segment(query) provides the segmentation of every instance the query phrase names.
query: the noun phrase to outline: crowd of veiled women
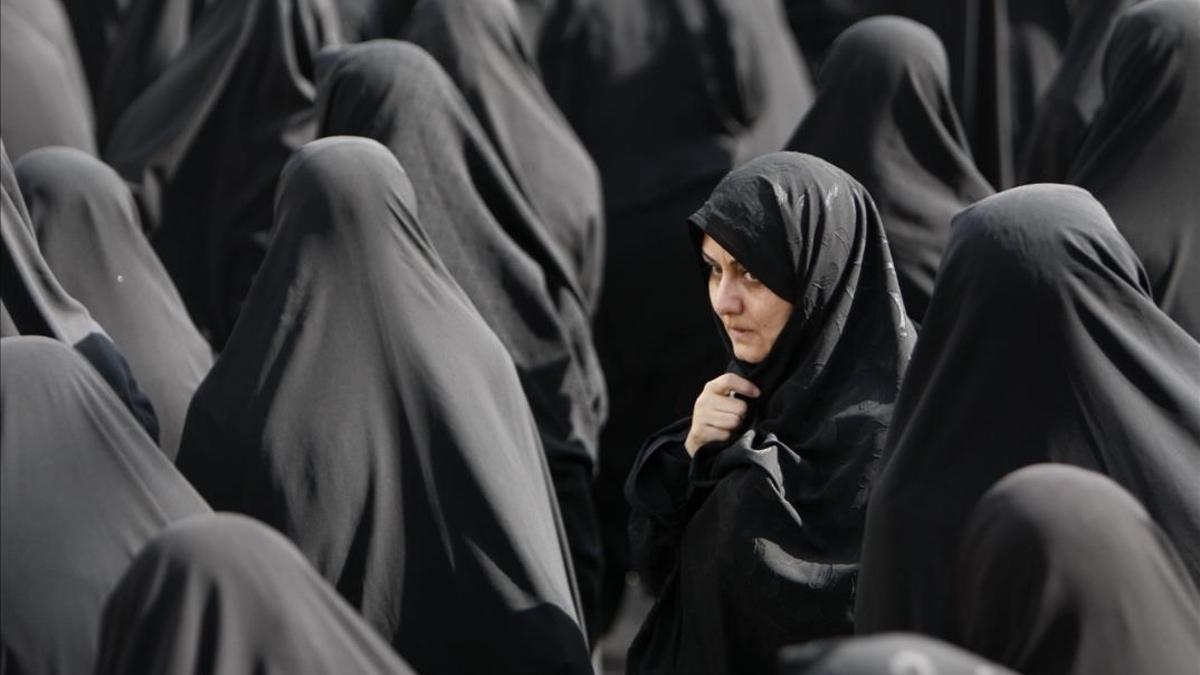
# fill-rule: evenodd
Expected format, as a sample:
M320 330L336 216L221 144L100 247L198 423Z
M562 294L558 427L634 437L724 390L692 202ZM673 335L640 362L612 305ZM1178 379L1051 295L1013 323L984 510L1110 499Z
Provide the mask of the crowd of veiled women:
M591 673L633 586L654 596L624 662L629 673L1200 673L1200 8L1192 0L1 0L3 252L0 318L0 673Z

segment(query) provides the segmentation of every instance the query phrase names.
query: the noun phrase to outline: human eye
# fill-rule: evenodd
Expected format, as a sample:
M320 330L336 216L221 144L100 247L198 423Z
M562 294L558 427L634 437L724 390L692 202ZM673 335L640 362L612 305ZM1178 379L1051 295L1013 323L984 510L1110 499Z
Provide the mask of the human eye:
M708 268L710 277L717 277L721 276L722 272L721 268L714 263L707 261L703 262Z

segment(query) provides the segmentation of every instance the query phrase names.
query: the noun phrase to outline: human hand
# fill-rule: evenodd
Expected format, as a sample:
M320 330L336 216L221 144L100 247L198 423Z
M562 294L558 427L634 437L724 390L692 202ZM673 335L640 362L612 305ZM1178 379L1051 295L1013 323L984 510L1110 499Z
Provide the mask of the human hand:
M734 394L750 398L757 398L761 393L757 386L745 378L733 373L725 373L706 384L696 400L693 411L691 427L683 445L690 456L694 456L698 449L708 443L729 440L734 432L740 427L748 409L747 402L735 397Z

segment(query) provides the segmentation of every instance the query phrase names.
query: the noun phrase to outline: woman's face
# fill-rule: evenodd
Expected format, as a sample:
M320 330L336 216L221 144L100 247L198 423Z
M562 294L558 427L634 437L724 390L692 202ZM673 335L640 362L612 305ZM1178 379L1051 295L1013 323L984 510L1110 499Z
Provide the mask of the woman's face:
M793 304L776 295L748 271L711 237L705 235L702 242L702 254L709 269L708 285L711 305L721 321L731 341L736 358L747 363L759 363L767 357L793 310Z

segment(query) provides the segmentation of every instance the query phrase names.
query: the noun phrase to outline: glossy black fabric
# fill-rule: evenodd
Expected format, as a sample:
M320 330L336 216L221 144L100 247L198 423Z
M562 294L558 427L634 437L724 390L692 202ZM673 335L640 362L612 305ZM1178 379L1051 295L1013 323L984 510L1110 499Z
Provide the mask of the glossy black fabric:
M59 342L39 337L0 338L0 402L3 424L0 428L0 670L7 672L78 674L93 672L103 603L145 541L175 519L209 511L206 505L144 433L96 372L74 351Z
M122 16L102 64L87 64L90 76L99 67L99 78L93 82L97 122L97 136L103 148L123 113L168 67L169 63L181 52L190 39L203 12L219 0L121 0L125 5ZM107 5L114 0L70 0L77 4L90 3L93 7ZM94 26L87 30L95 32Z
M337 15L327 0L220 0L203 15L186 47L122 115L104 146L104 159L134 187L146 230L198 326L219 350L231 329L253 275L264 255L271 221L271 198L279 171L292 151L314 136L312 61L320 47L338 41Z
M150 540L128 568L105 605L96 674L151 673L162 675L322 675L336 673L407 675L412 672L377 634L313 569L292 544L271 529L251 519L235 515L221 514L184 519Z
M960 627L954 617L953 560L970 509L997 480L1024 465L1045 462L1073 464L1106 473L1141 500L1171 538L1194 577L1200 578L1200 491L1195 490L1200 463L1200 346L1154 305L1145 271L1100 204L1083 190L1069 186L1039 185L1019 187L986 199L959 214L896 410L886 458L868 510L855 619L859 632L913 630L957 642Z
M546 91L520 29L516 7L511 0L424 0L415 6L402 37L425 49L436 59L457 86L511 176L566 260L592 312L599 298L604 256L604 215L599 175L594 163Z
M446 269L418 221L413 187L390 152L367 139L333 138L312 142L296 154L281 174L274 241L230 341L192 401L177 464L214 507L247 513L277 528L296 543L321 574L420 672L589 672L589 655L580 626L565 543L535 426L510 357Z
M788 145L789 149L817 155L843 169L859 180L872 196L882 218L907 311L914 321L921 322L933 289L936 271L949 236L951 218L966 206L993 193L992 188L976 168L952 102L949 87L949 69L944 50L933 31L909 19L887 16L865 19L844 32L832 46L820 74L817 99Z
M959 553L958 594L964 645L1028 675L1155 673L1166 675L1191 675L1200 663L1200 595L1169 539L1132 495L1104 476L1070 466L1044 464L1027 467L1010 474L985 493L971 513Z
M784 649L780 654L779 675L1014 675L1012 671L954 646L922 635L905 633L892 633L874 636L823 640Z
M1060 182L1064 180L1103 99L1101 70L1102 56L1119 15L1139 0L1082 0L1073 10L1070 34L1062 53L1062 59L1052 79L1040 97L1028 133L1017 140L1021 149L1017 177L1019 183Z
M815 157L796 153L775 153L749 162L728 175L691 220L794 309L768 358L754 366L733 360L729 367L757 384L762 391L733 443L705 445L690 462L682 444L691 420L684 419L647 441L629 478L626 494L634 510L630 530L636 556L646 577L662 586L658 601L629 651L630 672L762 672L773 664L779 647L813 638L850 632L853 588L870 485L915 334L905 313L880 220L867 192L846 173ZM721 330L730 359L733 348Z
M1156 0L1140 4L1123 15L1114 31L1104 62L1105 99L1070 172L1069 181L1090 191L1103 204L1146 268L1156 303L1195 339L1200 340L1200 209L1200 194L1194 179L1200 166L1200 25L1200 4L1190 0Z
M54 275L39 249L31 219L4 146L0 142L0 183L2 187L2 202L0 206L0 230L3 240L3 256L0 260L0 308L3 318L0 328L0 336L38 335L55 339L77 349L96 369L151 437L157 440L159 433L158 423L153 405L140 388L128 364L101 326L92 318L87 309L66 291Z
M45 262L65 291L85 306L110 335L153 405L160 427L160 445L172 460L176 453L187 407L196 388L212 364L212 352L187 315L182 300L142 232L135 202L127 186L111 168L81 151L65 148L45 148L30 153L17 162L15 170Z
M15 159L36 148L52 145L68 145L93 154L97 152L92 101L70 24L60 3L43 0L3 0L0 4L0 128L9 154Z

